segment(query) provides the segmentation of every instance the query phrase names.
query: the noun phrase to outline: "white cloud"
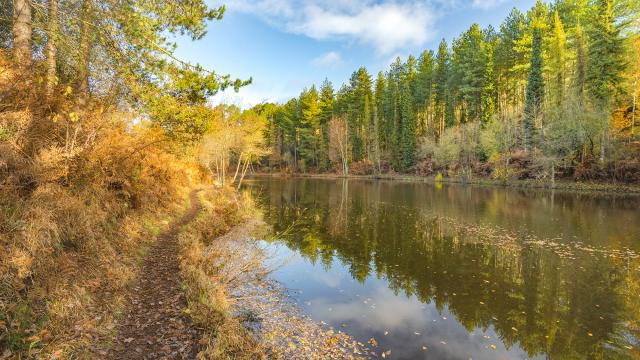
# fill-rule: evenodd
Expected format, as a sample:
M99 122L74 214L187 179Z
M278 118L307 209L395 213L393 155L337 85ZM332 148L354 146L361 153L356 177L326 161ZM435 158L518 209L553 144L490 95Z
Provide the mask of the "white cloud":
M316 66L323 67L332 67L337 65L342 62L342 58L339 53L334 51L330 51L312 60L312 64Z
M475 8L482 9L488 9L493 8L502 4L506 2L508 0L473 0L471 5Z
M262 17L271 24L291 33L301 34L316 39L338 39L353 40L373 46L379 53L386 54L406 47L423 45L434 36L435 11L423 2L413 1L403 3L393 2L378 3L370 0L341 0L331 1L313 0L309 1L295 0L230 0L229 9L251 13Z
M219 92L210 99L212 105L226 104L235 105L242 109L247 109L260 103L265 102L270 100L268 96L259 92L251 91L247 87L243 87L237 93L232 89Z
M235 105L242 109L247 109L264 102L283 102L296 95L292 90L300 88L299 84L293 85L289 83L280 83L276 84L266 83L261 83L257 81L249 85L241 88L236 93L233 89L229 89L219 92L209 99L212 105L226 104Z

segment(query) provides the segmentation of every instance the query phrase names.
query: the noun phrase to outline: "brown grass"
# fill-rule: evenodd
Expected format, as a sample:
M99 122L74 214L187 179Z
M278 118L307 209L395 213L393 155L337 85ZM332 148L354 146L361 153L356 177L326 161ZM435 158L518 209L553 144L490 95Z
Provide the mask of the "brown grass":
M206 329L201 341L202 349L198 358L215 359L261 359L265 357L263 348L249 331L242 325L241 320L230 313L232 302L229 298L226 285L230 282L230 272L223 268L230 263L220 260L231 254L225 254L224 250L210 243L217 237L229 231L231 227L240 223L249 216L251 207L229 190L218 189L207 191L201 196L202 210L197 219L187 226L180 235L180 253L181 273L188 304L188 310L196 323Z

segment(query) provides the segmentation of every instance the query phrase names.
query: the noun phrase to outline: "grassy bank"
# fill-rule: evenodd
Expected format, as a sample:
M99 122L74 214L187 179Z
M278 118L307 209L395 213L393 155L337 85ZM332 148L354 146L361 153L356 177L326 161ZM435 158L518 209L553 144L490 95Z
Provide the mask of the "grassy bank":
M95 344L109 338L125 308L125 295L138 274L141 262L155 238L173 218L180 215L188 204L188 192L202 180L199 168L175 150L167 136L143 121L134 121L136 114L90 98L81 109L72 95L58 93L45 99L41 88L22 76L0 51L0 91L5 101L0 108L0 358L90 358Z
M284 286L266 276L272 271L267 262L277 267L272 261L267 261L269 254L251 235L264 228L259 213L253 206L251 199L232 191L217 188L201 192L202 210L196 220L184 227L180 237L180 258L182 279L188 302L188 311L197 324L206 330L200 340L201 349L199 357L210 359L290 359L294 358L317 359L359 359L370 350L343 331L336 331L312 320L289 297Z
M173 178L171 182L163 183L163 191L153 191L161 173L185 168L181 166L156 168L145 162L145 169L134 184L143 186L137 190L127 186L119 191L105 190L100 182L90 185L49 183L41 184L27 196L4 192L0 200L0 304L0 346L9 357L22 358L69 358L89 356L93 344L103 338L108 338L126 307L125 296L136 276L146 252L162 229L177 215L182 213L190 185L188 178Z
M233 253L215 243L216 239L234 227L254 216L253 208L246 200L240 199L238 194L228 189L208 189L200 193L201 211L194 221L183 228L179 237L181 274L188 305L187 310L194 321L205 330L200 340L201 350L199 357L211 359L260 359L265 357L265 351L256 339L242 323L242 318L232 313L233 300L229 294L229 288L240 272L256 272L262 264L262 255L256 251L244 261L238 270L233 268L237 261L231 261Z
M422 176L399 174L361 175L350 175L346 176L338 174L328 173L298 173L294 174L286 173L253 173L246 176L249 177L265 177L298 178L354 179L373 180L383 180L406 181L414 182L454 184L466 184L484 186L506 187L528 189L552 189L566 191L574 191L595 192L636 195L640 195L640 186L620 183L581 182L573 181L561 180L554 183L548 180L496 180L488 178L472 177L474 178L454 177Z

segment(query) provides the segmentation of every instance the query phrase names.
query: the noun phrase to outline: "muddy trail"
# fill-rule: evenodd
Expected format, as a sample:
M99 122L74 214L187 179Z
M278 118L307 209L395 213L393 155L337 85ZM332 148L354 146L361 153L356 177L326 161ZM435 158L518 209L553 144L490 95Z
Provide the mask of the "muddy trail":
M159 234L156 242L150 249L141 269L139 278L129 294L127 314L117 327L118 331L111 348L104 357L112 359L194 359L198 351L198 340L202 330L196 327L184 310L186 306L186 300L182 290L179 272L177 235L180 228L193 220L202 208L195 189L190 195L191 207L181 218L170 224L168 229Z

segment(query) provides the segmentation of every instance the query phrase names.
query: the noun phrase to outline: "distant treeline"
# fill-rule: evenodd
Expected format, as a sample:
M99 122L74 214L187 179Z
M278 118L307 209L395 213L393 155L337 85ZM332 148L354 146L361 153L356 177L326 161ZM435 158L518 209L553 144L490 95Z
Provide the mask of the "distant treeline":
M318 90L314 85L284 104L263 104L253 109L270 120L264 136L272 154L262 163L268 170L299 172L346 172L356 174L399 172L426 175L437 172L447 175L480 175L506 179L516 178L569 177L577 179L613 179L625 181L640 181L640 147L638 139L636 98L639 92L640 67L639 2L631 0L559 0L552 4L539 1L526 14L514 8L497 30L475 24L449 44L443 38L436 52L427 49L419 57L409 56L404 62L397 58L386 71L373 76L363 66L354 72L348 82L335 91L331 83L325 79Z

